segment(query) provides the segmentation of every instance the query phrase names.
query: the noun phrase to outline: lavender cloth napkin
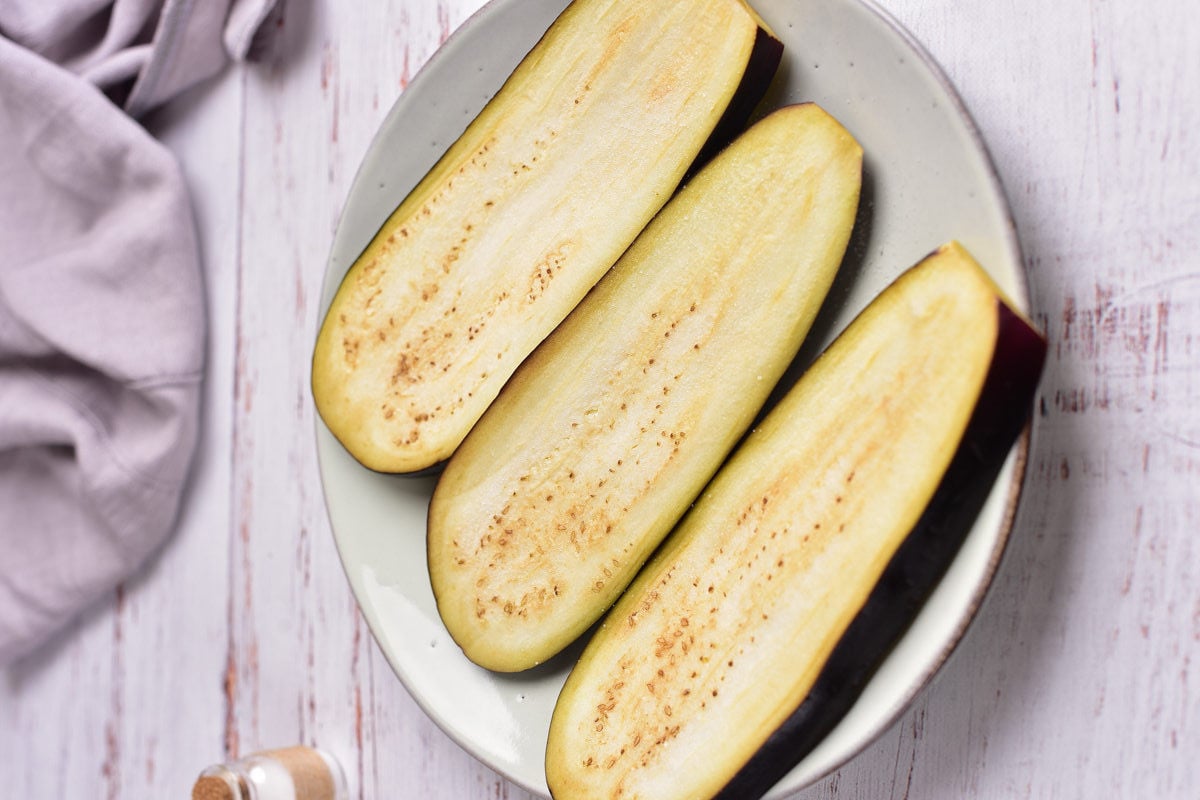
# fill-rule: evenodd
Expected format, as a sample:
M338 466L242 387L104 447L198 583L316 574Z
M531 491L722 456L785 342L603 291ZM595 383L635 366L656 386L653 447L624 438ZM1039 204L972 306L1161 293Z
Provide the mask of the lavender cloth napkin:
M193 218L184 179L172 155L99 89L103 88L132 114L148 110L220 69L229 57L242 57L274 0L117 0L5 0L0 5L0 665L24 655L134 570L165 540L173 525L196 440L205 332L203 290Z

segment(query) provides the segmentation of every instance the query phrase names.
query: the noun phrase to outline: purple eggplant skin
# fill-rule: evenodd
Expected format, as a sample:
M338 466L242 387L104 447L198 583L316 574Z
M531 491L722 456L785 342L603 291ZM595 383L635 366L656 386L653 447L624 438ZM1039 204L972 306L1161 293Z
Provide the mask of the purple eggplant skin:
M836 726L854 704L873 674L907 630L954 559L988 495L1012 447L1019 439L1019 466L1015 480L1019 486L1028 446L1030 413L1047 352L1047 340L1002 302L997 302L999 319L997 346L979 398L958 449L924 513L891 560L861 609L839 640L806 698L713 799L718 800L752 800L766 794Z
M752 52L740 82L732 98L688 172L688 178L702 167L742 132L774 79L782 59L784 48L782 42L761 25L757 32Z

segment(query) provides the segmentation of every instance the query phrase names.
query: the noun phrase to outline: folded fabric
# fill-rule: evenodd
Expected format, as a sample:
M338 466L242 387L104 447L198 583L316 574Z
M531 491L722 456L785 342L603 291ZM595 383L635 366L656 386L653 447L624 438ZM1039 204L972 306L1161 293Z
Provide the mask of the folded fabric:
M255 34L278 0L5 0L0 5L0 34L60 65L113 95L131 115L138 116L217 73L229 60L246 58Z
M244 56L252 26L257 26L274 0L244 3L194 2L5 0L0 6L0 48L0 665L22 656L137 568L165 540L173 526L196 441L205 334L203 285L190 202L182 174L173 156L86 78L98 79L111 94L123 94L121 82L131 87L124 101L129 111L146 110L218 69L228 56L221 37L230 38Z

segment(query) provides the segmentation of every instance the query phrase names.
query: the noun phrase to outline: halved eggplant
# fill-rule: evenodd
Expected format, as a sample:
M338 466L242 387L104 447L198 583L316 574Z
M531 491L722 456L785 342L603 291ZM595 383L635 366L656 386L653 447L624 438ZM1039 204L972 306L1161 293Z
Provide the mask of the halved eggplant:
M868 677L904 630L956 552L981 501L1027 418L1045 352L1044 339L1004 301L990 279L962 248L951 243L902 276L859 316L749 436L599 628L565 684L552 718L546 757L547 780L555 798L749 798L760 796L808 751L848 709Z
M324 320L314 351L312 386L318 412L333 434L365 467L384 472L415 473L443 461L459 444L518 365L611 266L671 194L725 113L746 114L772 78L783 48L743 0L695 0L686 3L637 0L577 0L567 8L474 121L392 215L346 275Z
M862 152L854 138L828 114L811 103L775 111L741 136L682 189L592 292L522 367L449 462L433 494L428 523L428 562L433 589L445 626L470 659L493 670L514 671L533 667L574 640L607 610L700 491L753 420L802 342L838 269L853 226L860 188Z

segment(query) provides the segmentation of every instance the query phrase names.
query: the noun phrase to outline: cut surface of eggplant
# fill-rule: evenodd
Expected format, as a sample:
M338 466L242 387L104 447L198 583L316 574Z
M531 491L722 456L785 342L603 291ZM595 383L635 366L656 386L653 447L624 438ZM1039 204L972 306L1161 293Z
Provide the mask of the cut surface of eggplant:
M989 278L961 247L951 243L900 277L847 328L743 443L598 629L564 686L552 719L546 757L547 780L555 798L752 798L765 793L840 718L937 582L970 525L972 485L989 485L1026 421L1045 351L1044 339L1002 299Z
M688 3L635 0L577 0L567 8L463 134L400 205L348 271L323 322L313 354L312 389L319 414L332 433L361 464L380 472L415 473L449 457L518 365L565 316L622 253L672 192L731 105L739 110L762 95L777 66L782 47L743 0L697 0Z
M737 139L680 191L590 294L519 370L447 465L433 495L428 522L428 558L431 581L442 620L469 658L490 670L513 671L530 668L561 650L601 617L690 504L751 423L808 332L842 260L855 219L861 182L862 149L849 133L821 108L810 104L776 110Z

